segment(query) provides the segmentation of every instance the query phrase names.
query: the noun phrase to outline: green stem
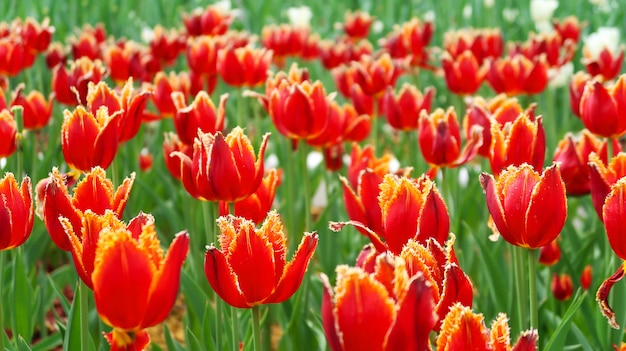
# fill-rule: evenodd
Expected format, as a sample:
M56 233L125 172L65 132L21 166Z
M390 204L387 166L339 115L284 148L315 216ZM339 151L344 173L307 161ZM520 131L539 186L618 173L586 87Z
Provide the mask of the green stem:
M375 155L380 155L381 153L378 149L378 139L379 119L377 113L377 104L375 100L375 98L373 104L373 109L371 117L371 125L370 144L374 147L374 151Z
M528 309L525 308L528 302L528 297L526 289L526 281L524 278L523 260L522 248L515 246L511 246L512 250L514 267L514 274L515 284L514 289L517 293L517 304L518 324L519 332L524 329L524 325L526 322L528 315L527 316Z
M0 301L0 350L5 351L5 337L4 320L3 316L4 310L3 312L2 306L4 306L4 301ZM5 251L0 251L0 296L6 296L3 294L4 282L4 273L5 255Z
M537 289L537 276L536 267L537 263L536 250L534 249L527 249L528 269L528 281L529 285L530 305L530 327L534 329L538 329L538 312Z
M217 234L214 229L214 225L216 217L216 209L217 203L214 202L202 201L202 208L205 238L205 244L217 243ZM221 331L222 321L222 305L223 303L217 295L215 295L215 308L217 321L214 326L215 328L215 335L216 349L222 349ZM203 269L199 269L199 272L203 272ZM201 236L197 235L199 241ZM201 263L204 260L200 260Z
M116 187L120 185L118 175L118 162L119 156L120 155L116 155L113 160L110 167L111 179L112 182L114 187ZM119 150L118 153L119 154Z
M260 324L261 316L260 305L256 305L251 308L252 315L253 330L254 350L256 351L260 351L261 349L261 341Z
M16 122L17 128L16 141L16 172L15 177L18 182L23 178L23 106L16 106L10 109L13 114Z
M284 147L286 154L285 161L286 159L286 188L286 202L285 204L287 212L287 217L288 237L291 244L296 242L296 223L294 210L295 194L296 189L295 185L296 181L295 172L295 165L297 161L296 154L297 150L292 150L292 139L282 138L284 142Z
M88 293L89 289L82 280L79 280L79 296L80 314L81 346L81 350L89 350L89 328L88 315L89 311L88 300Z
M238 329L239 331L238 314L238 309L232 306L230 306L231 316L231 326L232 344L233 350L237 350L239 346L238 347L239 340Z
M306 143L301 143L299 152L301 157L302 175L302 180L304 187L304 231L308 231L311 230L311 199L312 195L310 190L310 182L307 161L308 149Z
M243 128L245 127L244 122L244 114L243 116L244 107L243 109L244 101L243 93L244 89L240 88L236 91L238 92L237 99L237 123L239 127Z

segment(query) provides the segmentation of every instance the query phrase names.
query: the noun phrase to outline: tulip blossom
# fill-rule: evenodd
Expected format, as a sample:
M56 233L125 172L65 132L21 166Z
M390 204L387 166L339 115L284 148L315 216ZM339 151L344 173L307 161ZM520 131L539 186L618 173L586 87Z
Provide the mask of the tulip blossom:
M10 110L6 109L2 109L0 112L0 157L7 157L11 155L16 151L17 147L17 124L13 115Z
M567 133L557 146L553 158L553 163L560 163L560 170L567 190L567 194L576 196L586 194L590 192L590 183L589 179L590 175L589 170L588 161L590 153L598 153L602 155L603 162L607 160L607 141L602 141L585 129L579 137L574 137L571 133ZM612 157L618 154L620 146L618 140L611 139L613 153Z
M8 172L4 176L0 181L0 194L3 201L0 210L2 230L0 236L0 251L8 250L19 246L25 242L29 237L32 231L34 223L34 211L31 180L28 176L23 178L21 184L19 184L12 173Z
M564 41L570 39L573 43L577 44L580 38L580 34L584 26L586 26L586 22L580 22L576 16L569 16L561 20L553 19L552 23L555 30L561 36Z
M71 106L75 106L86 103L89 82L97 83L103 79L106 71L100 60L93 61L86 56L75 61L70 62L69 69L62 65L58 65L53 69L52 85L52 89L55 94L55 99L60 103Z
M484 81L489 68L485 65L481 66L479 62L471 51L467 50L461 54L454 58L446 52L442 55L441 63L448 89L455 94L464 95L470 95L476 93Z
M148 149L144 147L140 152L138 156L138 163L139 167L142 172L147 172L152 168L153 162L153 156L149 151Z
M398 66L391 58L388 54L383 54L380 58L376 59L369 57L364 57L359 61L355 61L351 63L351 67L354 71L354 77L355 83L359 85L365 94L371 96L381 96L385 91L388 86L393 87L398 77L401 75L402 71Z
M591 287L592 281L592 266L590 265L586 265L583 270L580 277L580 283L581 287L585 290L587 290Z
M430 332L436 327L438 317L434 310L435 306L433 295L434 288L423 273L410 276L403 258L382 254L376 258L375 268L370 272L358 267L338 266L336 287L332 288L326 274L320 274L324 287L321 310L322 322L330 349L334 351L361 350L422 350L428 348Z
M255 156L253 148L249 140L240 127L235 127L225 138L221 132L213 134L199 132L193 146L193 153L191 157L181 152L175 152L173 156L179 157L181 161L180 169L182 182L188 192L195 198L206 201L220 201L235 202L249 196L256 191L262 180L264 172L263 160L268 139L269 133L264 136L257 156Z
M261 34L261 40L263 47L273 52L272 59L275 65L280 68L284 67L285 63L287 57L297 57L302 51L309 35L309 31L308 27L299 27L283 24L279 26L275 25L267 25L263 27Z
M480 181L486 196L487 206L499 234L510 244L526 248L535 249L546 245L555 240L564 226L567 214L567 201L565 189L558 166L554 165L548 168L540 175L528 163L520 166L510 166L498 176L497 180L490 174L483 173L480 177Z
M218 108L215 107L208 94L204 91L200 91L191 105L186 106L184 94L177 92L172 93L172 99L177 110L174 116L174 126L181 141L186 144L192 145L199 131L206 133L215 133L223 130L225 121L226 103L229 94L225 94L221 96Z
M271 211L260 229L256 229L254 223L243 218L231 216L221 217L217 220L221 233L219 237L220 249L209 245L205 259L205 272L207 280L217 295L230 305L239 308L251 308L261 304L280 303L290 298L299 287L318 242L317 233L305 233L291 261L286 261L286 238L277 212Z
M147 220L143 226L130 226L126 228L105 228L100 232L95 253L94 266L92 275L94 298L98 314L104 323L114 329L104 335L111 346L111 350L142 350L149 344L150 338L145 329L162 323L169 314L178 296L181 270L189 249L189 236L185 231L176 235L166 254L162 251L153 220Z
M351 40L356 41L362 39L367 38L371 25L374 21L375 17L371 16L369 13L357 10L353 12L354 11L347 10L344 15L344 23L341 24L344 32Z
M86 24L81 28L79 36L71 39L71 44L72 57L76 60L83 57L93 60L100 59L102 55L101 45L106 41L107 34L103 25L100 23L94 27L89 24Z
M532 329L528 331L522 332L515 345L511 346L509 332L508 319L505 314L500 313L493 322L490 330L485 327L483 315L472 312L471 308L463 306L460 304L454 304L444 319L442 328L437 338L436 347L436 351L475 350L495 351L502 350L529 351L536 351L538 346L538 334L536 330Z
M160 114L153 116L149 115L146 117L150 120L156 120L174 116L177 110L172 97L172 92L181 92L183 95L185 104L190 94L191 88L191 83L189 75L185 72L182 72L178 74L171 72L167 75L163 72L158 72L155 77L153 84L150 85L150 91L152 92L151 99Z
M180 180L182 173L182 158L175 155L179 152L185 155L191 160L193 157L193 144L189 145L181 142L177 134L170 132L164 134L164 139L162 147L165 164L169 172L175 179Z
M604 82L614 79L620 73L623 60L624 60L624 49L619 47L620 39L619 29L612 27L600 27L597 31L586 37L584 41L583 52L583 62L587 72L591 75Z
M4 37L0 37L0 75L5 76L14 76L20 73L25 67L25 62L34 60L34 56L26 52L25 48L20 37L13 34Z
M456 167L468 162L476 155L482 143L482 132L479 126L475 126L471 134L471 139L467 141L465 147L461 150L461 131L454 108L450 107L446 112L439 108L429 115L426 111L422 111L419 119L418 138L420 149L425 160L431 165L435 167Z
M491 137L490 164L492 172L497 176L510 165L519 166L526 162L538 171L542 169L545 158L546 146L545 133L541 117L534 118L534 114L526 112L521 114L512 122L507 123L502 126L498 123L491 123Z
M186 39L175 29L167 29L160 25L156 25L152 31L152 38L149 43L149 53L158 61L160 66L170 66L174 64L179 54L186 49Z
M416 66L424 67L428 68L428 52L427 47L430 43L434 30L434 25L432 21L426 21L422 22L419 18L415 17L409 21L404 23L386 37L381 42L381 46L393 59L403 59L410 56L411 65Z
M232 48L228 47L223 49L218 52L217 65L217 71L220 77L229 85L236 87L254 87L262 84L267 78L269 68L273 54L271 50L261 49L256 49L246 46L247 47Z
M571 296L573 292L573 283L570 275L564 273L559 275L554 273L552 277L551 285L551 289L554 296L557 300L564 301L568 300Z
M63 155L65 160L69 166L75 169L86 172L97 166L107 169L112 162L117 152L118 147L119 123L119 119L122 118L123 109L110 115L106 106L101 106L94 115L82 106L78 106L74 111L65 110L63 123L61 129L61 143Z
M347 178L351 186L355 189L358 187L361 171L369 168L375 173L376 173L381 180L388 173L392 173L392 168L391 164L392 160L392 154L386 153L379 158L375 156L374 148L369 144L362 148L357 144L353 142L347 174ZM407 172L398 172L408 176L410 172L410 170Z
M65 233L65 228L71 228L76 233L81 233L83 213L88 210L98 215L104 215L107 210L111 210L116 214L117 218L121 218L130 194L135 176L134 172L130 177L125 179L116 190L110 180L106 178L106 173L104 169L96 167L85 175L85 176L75 187L71 196L63 175L59 173L58 169L54 168L43 191L42 209L43 221L48 232L54 243L62 250L70 251L72 246L69 238ZM64 225L59 221L59 217L65 218Z
M282 171L273 168L267 171L258 189L251 195L241 200L234 203L234 215L237 217L242 217L256 223L260 223L264 220L271 209L274 201L276 190L282 181ZM229 214L228 203L222 201L220 204L220 215L224 216Z
M386 92L380 102L381 110L386 117L388 122L394 129L406 131L418 129L418 122L421 111L425 111L430 114L433 98L434 100L435 89L431 87L425 89L423 95L414 85L404 84L396 95L393 91L392 87L388 87Z
M612 157L610 163L607 164L606 153L601 157L596 153L591 153L588 158L590 191L593 205L599 218L603 219L602 211L606 198L610 192L613 185L619 180L626 177L626 153L619 152L616 156Z
M233 20L233 14L229 11L224 11L216 6L210 5L203 9L199 8L195 10L190 14L183 14L183 20L187 33L191 37L195 37L203 35L214 36L225 34Z
M118 85L123 85L130 78L139 81L146 81L152 78L146 68L146 57L145 48L132 41L126 41L110 45L104 48L103 60L108 68L110 78Z
M615 84L607 89L598 81L588 81L585 86L580 102L580 116L586 128L591 132L602 137L613 138L617 138L626 133L626 75L621 75Z
M469 50L480 67L487 59L495 59L501 56L504 46L501 31L497 28L493 29L464 29L457 31L449 32L444 35L444 49L453 60L455 60Z
M52 115L53 105L53 98L51 94L47 99L38 91L36 90L31 91L28 95L22 93L24 86L20 85L18 87L11 103L11 107L16 106L22 106L23 110L22 114L23 120L23 127L27 130L38 130L48 125Z
M541 247L540 252L539 259L539 263L548 266L552 266L558 263L560 259L561 255L561 251L560 247L558 243L558 237L549 244L545 246Z
M575 116L581 117L580 110L580 102L585 89L586 83L592 80L592 76L586 73L581 71L573 75L570 81L569 88L570 103L570 107Z
M487 76L487 81L496 93L505 93L510 96L521 94L536 94L540 93L546 88L548 81L547 64L544 58L539 58L532 60L520 54L506 58L499 58L491 63Z

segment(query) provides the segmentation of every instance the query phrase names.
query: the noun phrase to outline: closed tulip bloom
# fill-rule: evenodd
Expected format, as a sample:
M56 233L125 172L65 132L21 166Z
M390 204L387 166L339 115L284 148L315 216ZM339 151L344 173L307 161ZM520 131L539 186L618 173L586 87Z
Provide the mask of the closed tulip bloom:
M111 350L142 350L149 344L150 338L144 329L162 323L170 312L178 295L181 269L189 249L189 236L185 231L176 235L166 255L161 248L153 221L147 221L142 227L136 226L128 228L106 228L101 231L98 239L92 276L95 303L98 314L104 323L113 328L110 333L104 334L111 346Z
M372 23L374 22L375 18L368 13L358 10L353 12L349 10L344 13L344 23L341 25L345 33L351 40L356 41L367 37Z
M611 187L620 179L626 177L626 153L619 152L616 156L612 157L610 163L607 164L606 153L601 157L596 153L591 153L588 158L590 191L593 205L599 218L603 219L602 211L606 198L611 191Z
M322 322L329 346L334 351L363 350L426 350L429 346L429 336L437 321L437 315L434 310L435 306L432 286L422 273L410 277L403 259L392 255L384 254L377 257L374 271L370 273L359 267L337 266L337 280L334 290L325 274L320 274L324 287L321 310Z
M515 345L510 345L510 332L508 324L508 319L505 314L500 313L493 322L490 330L484 325L484 318L482 314L475 314L471 309L460 304L455 304L447 314L444 321L436 343L436 351L443 351L468 350L480 350L493 351L504 350L527 351L536 351L538 346L538 335L537 331L533 329L522 332Z
M561 20L553 19L552 23L555 30L561 36L564 41L568 39L572 40L573 43L578 43L582 29L586 26L586 21L581 23L576 16L569 16Z
M54 243L61 249L67 251L71 251L71 243L64 229L70 227L79 236L81 232L83 213L88 210L98 215L104 215L108 209L116 214L117 218L121 218L130 194L135 177L134 173L123 181L121 185L116 189L107 177L104 169L96 167L85 175L83 179L77 183L71 196L64 176L54 167L43 190L43 197L41 213L43 214L43 221L48 232ZM59 221L61 217L65 219L63 224Z
M148 116L148 119L153 119L157 120L167 117L172 117L176 112L176 107L172 98L172 92L181 92L185 98L185 104L190 94L191 84L189 75L185 72L181 72L178 74L171 72L167 75L163 72L158 72L155 77L153 83L150 88L151 93L152 91L151 100L157 109L159 114L155 116Z
M23 178L21 184L19 184L12 173L8 172L0 181L0 195L3 201L0 207L0 224L1 228L0 235L0 251L7 250L17 247L24 243L29 237L32 231L34 222L34 208L32 194L32 187L30 178L27 176Z
M0 73L4 76L14 76L20 73L25 67L25 61L29 61L35 57L31 54L29 54L26 50L20 37L16 35L7 35L7 36L0 38Z
M418 128L418 122L421 111L426 111L426 113L430 113L435 92L434 87L429 87L425 89L423 95L415 86L408 84L404 84L396 95L389 86L385 94L380 101L381 109L385 115L389 124L395 129L404 131L415 130Z
M104 42L106 40L107 34L103 25L100 23L94 27L89 24L84 25L81 29L78 38L71 38L70 42L72 49L72 57L78 59L82 57L86 57L92 60L95 60L101 58L101 46Z
M486 195L487 206L492 217L496 228L500 235L510 244L526 248L535 249L547 245L557 237L564 226L567 214L567 202L565 188L558 166L554 165L546 169L541 175L526 163L518 167L512 165L499 175L497 180L490 174L483 173L480 177L480 181Z
M234 203L234 215L237 217L242 217L258 224L262 222L266 218L268 213L271 209L273 204L277 187L282 181L282 170L273 169L267 171L258 189L251 195L241 200ZM229 215L228 202L220 202L220 215Z
M520 54L518 54L512 57L500 58L491 63L487 76L487 80L496 93L505 93L510 96L521 94L537 94L542 92L546 87L548 82L547 65L545 59L541 57L537 59L531 60Z
M359 145L353 142L347 174L347 178L351 186L355 189L358 187L359 179L362 170L369 168L382 179L386 174L391 172L391 166L392 154L386 153L379 158L375 156L375 151L372 145L367 145L363 148ZM406 176L411 172L407 172Z
M224 48L218 52L217 65L217 71L221 78L229 85L237 87L255 87L261 85L266 81L270 64L272 59L272 51L264 49L255 49L248 46L236 48Z
M446 52L443 54L441 63L448 89L455 94L464 95L470 95L476 93L484 81L488 71L488 67L479 63L479 62L471 51L467 50L461 54L454 58Z
M580 71L573 75L570 81L569 88L570 103L570 107L575 116L581 117L580 110L580 102L585 89L586 83L592 80L592 76L584 72Z
M609 81L618 76L621 70L622 63L624 60L624 50L620 48L619 52L614 52L608 47L604 47L595 57L586 46L583 49L583 63L587 72L591 75L603 81Z
M366 95L377 97L381 96L385 91L388 86L393 87L398 77L402 74L402 70L393 61L389 55L385 53L380 58L376 59L367 56L358 61L353 61L351 64L352 69L354 69L354 75L355 83L358 84Z
M586 265L583 270L580 277L580 282L581 286L584 290L588 290L591 286L592 282L592 273L593 275L592 266L590 265Z
M194 37L202 35L216 36L225 34L228 30L230 25L234 19L233 14L228 11L224 11L213 5L209 5L204 9L198 8L190 14L183 14L183 20L187 33L190 37Z
M121 115L118 120L118 139L120 143L125 142L133 138L138 132L143 119L143 113L151 93L146 90L135 92L133 88L133 81L132 78L126 81L121 91L110 89L104 81L97 84L89 83L86 107L93 115L97 115L98 111L102 106L106 106L110 115L112 115L118 111L121 111Z
M177 134L172 132L164 133L164 139L162 147L165 164L169 172L175 179L180 180L182 173L182 158L176 155L179 152L187 156L187 158L192 159L193 157L193 145L183 144Z
M361 171L358 177L357 183L351 186L346 178L339 176L343 186L343 194L344 204L349 217L353 221L359 222L380 236L384 236L385 233L382 220L382 213L378 199L380 192L379 186L382 182L383 178L372 170L368 168ZM357 228L362 234L368 236L368 232L363 229L358 227Z
M316 233L305 233L291 261L287 262L286 257L287 248L286 239L279 216L276 212L271 211L260 229L256 229L254 222L238 217L231 216L218 218L218 223L221 233L219 237L220 249L209 245L205 259L205 273L209 283L218 296L231 306L242 308L250 308L261 304L280 303L290 298L299 287L318 242L318 237Z
M263 160L268 139L269 133L264 136L257 156L254 155L254 149L240 127L235 127L225 138L221 132L213 134L199 132L194 144L192 158L179 151L173 155L181 158L181 180L186 189L193 197L206 201L221 201L234 202L249 196L256 191L262 180L264 172Z
M53 69L52 86L53 91L55 94L55 98L59 103L71 106L75 106L86 103L89 82L97 83L103 79L105 74L106 70L101 61L97 60L93 61L87 57L83 57L71 62L68 69L62 65L58 65Z
M112 162L116 154L119 144L118 140L119 130L119 120L122 116L123 111L118 111L110 115L106 106L100 107L94 115L82 106L78 106L74 111L64 110L64 120L61 129L61 143L63 155L69 166L80 171L86 172L97 166L107 169Z
M586 83L582 97L580 101L580 115L584 125L590 131L598 136L610 138L616 138L626 133L626 75L621 75L617 82L611 87L607 89L598 81L590 81Z
M564 301L570 299L573 292L573 284L570 274L564 273L559 275L554 273L552 277L551 285L551 289L554 296L557 300Z
M182 142L189 145L193 144L199 130L205 133L215 133L223 130L224 126L226 109L225 107L228 96L228 93L221 96L218 108L215 107L208 94L201 90L196 96L195 100L188 106L186 106L184 94L177 92L172 93L172 99L177 110L174 116L174 126L179 137Z
M611 186L611 190L605 199L602 213L606 232L610 243L613 250L622 260L626 260L626 232L623 219L626 218L626 212L625 208L626 202L626 178L621 178Z
M16 151L17 147L17 124L13 115L8 109L3 109L0 113L0 157L7 157L11 155Z
M521 166L524 162L530 165L537 171L542 170L545 159L546 146L545 133L542 122L540 117L535 118L532 114L526 112L521 114L511 123L507 123L502 126L498 123L492 123L491 128L491 141L490 164L492 172L497 176L510 165Z
M425 160L430 164L436 167L456 167L470 161L477 154L479 149L482 144L482 132L480 127L476 126L471 134L471 138L466 142L465 147L461 148L461 132L456 113L452 106L446 112L439 108L430 114L423 110L419 118L418 139L420 149Z
M47 99L38 91L34 90L27 95L22 93L23 85L19 86L11 103L11 106L22 106L23 110L22 114L23 120L23 127L27 130L35 130L40 129L48 125L52 114L53 104L53 98L51 94Z
M561 255L561 251L560 247L558 243L558 237L549 244L545 246L541 247L540 251L539 262L540 263L546 266L552 266L558 263L560 259Z
M261 34L261 40L263 47L273 52L272 59L274 64L280 68L284 67L285 63L287 57L294 57L299 55L302 51L309 35L309 31L308 27L297 27L286 24L276 25L270 24L263 27Z

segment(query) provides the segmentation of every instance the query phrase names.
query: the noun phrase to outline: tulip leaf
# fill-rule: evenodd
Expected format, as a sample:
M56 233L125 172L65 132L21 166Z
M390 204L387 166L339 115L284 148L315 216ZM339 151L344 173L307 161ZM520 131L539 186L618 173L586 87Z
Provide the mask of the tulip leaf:
M79 286L82 282L78 282L75 290L76 294L75 295L68 315L67 324L64 337L63 348L64 351L68 351L77 350L81 349L81 327L80 323L81 309L80 302L79 304L81 294L86 293L85 289L80 289Z
M163 324L164 336L166 345L169 351L185 351L185 350L176 340L175 341L171 335L170 331L166 324Z
M583 292L579 289L556 329L552 334L544 350L549 351L564 350L565 339L570 331L570 326L572 319L576 313L580 308L582 303L585 299L588 293Z
M19 335L30 341L34 330L35 320L37 316L35 312L40 301L39 296L35 296L32 286L29 280L23 260L21 248L18 248L14 257L13 274L13 283L11 291L11 298L13 309L12 315L14 332Z
M39 341L32 347L32 351L46 351L54 349L62 344L63 339L61 332L57 332L44 338Z
M192 331L188 328L186 328L185 332L186 336L187 346L189 351L202 351L204 350L201 345L198 339Z
M214 322L216 319L213 308L209 302L205 302L204 314L202 324L202 332L201 334L203 338L203 343L206 351L213 351L214 349L215 340L212 336L212 330Z
M20 334L18 337L17 343L17 347L18 351L32 351L32 350L28 343Z

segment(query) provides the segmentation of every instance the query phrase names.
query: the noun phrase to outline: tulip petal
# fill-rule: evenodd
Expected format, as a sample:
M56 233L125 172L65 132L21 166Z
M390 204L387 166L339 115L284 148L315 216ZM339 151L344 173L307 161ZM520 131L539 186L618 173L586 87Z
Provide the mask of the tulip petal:
M43 211L43 219L47 230L54 243L61 249L65 251L70 251L71 247L70 243L60 222L58 217L64 217L69 220L76 233L80 232L82 214L75 208L70 199L67 188L62 177L55 168L50 176L51 180L44 190Z
M511 351L536 351L538 348L538 332L534 329L530 329L532 330L522 332L514 346L512 347Z
M321 316L325 334L329 345L332 351L344 351L340 341L337 329L336 318L333 307L333 291L327 276L323 272L319 275L323 285L323 292L321 304Z
M437 304L436 309L441 321L451 306L457 303L471 308L473 300L473 287L469 278L461 268L456 264L452 263L445 266L443 288L440 299Z
M487 331L483 321L483 316L480 314L474 314L471 309L460 304L455 304L446 315L444 320L437 341L436 346L436 351L453 350L489 350L487 335Z
M238 286L237 276L234 274L222 252L218 250L213 246L209 246L205 258L204 271L209 283L218 296L227 303L232 306L239 308L250 308Z
M538 248L547 245L555 239L561 231L565 223L567 215L567 202L565 184L564 186L558 166L554 165L546 169L539 182L532 191L530 206L528 208L526 218L526 236L522 238L523 242L531 248Z
M482 173L479 178L482 187L486 195L487 207L497 229L501 236L509 243L516 243L517 240L510 231L501 201L498 195L498 191L496 188L496 181L492 175L486 173Z

